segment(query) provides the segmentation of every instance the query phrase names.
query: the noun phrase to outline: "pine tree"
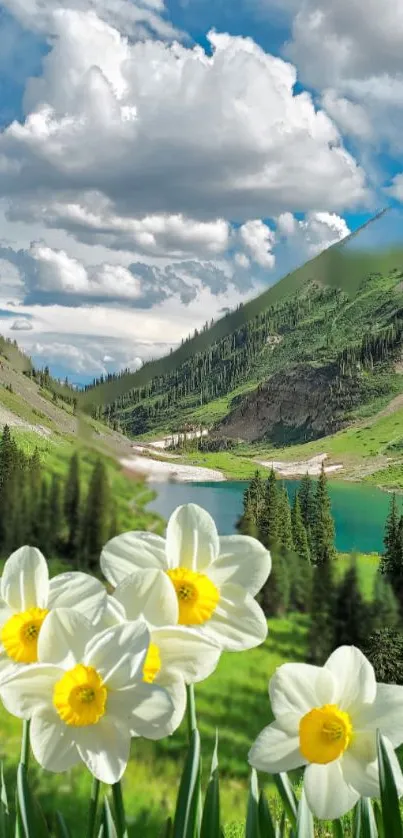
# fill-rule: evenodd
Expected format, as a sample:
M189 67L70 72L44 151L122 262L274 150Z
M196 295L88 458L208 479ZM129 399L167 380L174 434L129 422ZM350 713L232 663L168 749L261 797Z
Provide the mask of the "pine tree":
M259 470L257 470L249 484L249 500L254 518L256 522L258 521L265 502L265 486Z
M384 574L377 572L374 583L372 605L372 616L371 623L372 631L377 631L384 628L393 629L399 624L399 605L397 601L390 582Z
M117 504L114 499L111 504L110 524L109 529L108 539L112 539L119 534L118 509Z
M49 553L50 531L51 527L50 512L48 492L48 485L46 479L42 480L40 499L38 507L38 540L36 546L46 555L50 554Z
M385 549L384 553L381 559L380 568L381 572L393 575L395 567L397 563L397 556L399 549L399 520L397 508L396 496L394 492L391 499L389 513L385 525L384 543Z
M313 570L313 578L310 627L308 640L309 644L309 662L313 664L322 665L334 648L334 617L335 595L333 572L333 565L331 556L325 551L322 556L322 561Z
M292 523L293 540L296 552L301 560L310 563L310 553L306 528L303 520L299 493L296 491L294 498L291 517Z
M362 648L371 632L371 616L370 609L364 601L360 589L357 571L356 558L352 556L351 565L337 587L335 599L334 616L334 648L343 645L352 645Z
M238 520L236 525L237 529L241 534L257 537L258 533L257 525L254 510L254 505L251 498L249 488L244 492L244 509L243 513Z
M258 601L267 617L284 615L288 611L290 600L290 592L291 584L289 567L285 555L281 550L276 549L271 553L272 565L270 574L258 597Z
M278 542L278 538L279 534L278 530L279 526L278 518L279 502L279 496L276 477L273 468L269 475L266 485L264 502L258 522L259 537L263 544L270 549L274 549L274 547Z
M291 512L288 493L284 483L278 491L277 520L277 534L278 542L283 551L288 552L294 549L293 535L292 531Z
M384 628L373 632L369 638L366 646L364 652L374 669L377 682L384 683L403 685L403 633L395 629Z
M331 512L331 506L327 486L327 480L323 464L318 481L315 496L315 520L313 534L314 551L313 555L313 559L316 564L320 564L327 559L331 560L334 559L336 554L334 545L335 531L333 518Z
M61 544L63 524L62 503L60 481L57 475L55 473L52 477L49 499L49 509L51 525L49 536L49 549L52 554L58 554Z
M315 523L315 499L313 489L312 479L308 473L301 479L298 491L298 495L301 509L302 520L306 530L310 554L312 551L313 532Z
M11 504L12 500L10 495L12 475L15 471L16 463L16 453L10 431L9 426L5 424L0 442L0 544L4 552L9 551L10 537L10 526L12 526L12 522L10 522L11 508Z
M86 567L90 569L98 567L100 555L103 547L107 541L109 536L110 490L105 466L100 458L95 464L89 484L81 530L81 548L83 560Z
M80 466L78 454L76 451L71 458L70 462L64 490L64 514L68 532L66 549L69 556L73 556L78 546L78 542L80 537L80 510L81 500L80 477Z

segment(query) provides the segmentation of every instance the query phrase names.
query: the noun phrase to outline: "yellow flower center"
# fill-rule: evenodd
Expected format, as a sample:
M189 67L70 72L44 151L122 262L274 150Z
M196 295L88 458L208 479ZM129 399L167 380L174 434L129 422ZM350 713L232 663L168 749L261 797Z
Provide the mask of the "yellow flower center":
M301 719L299 727L300 750L304 757L311 763L327 764L339 758L344 751L349 747L353 734L352 724L349 714L339 709L337 705L327 704L319 708L315 708L309 712Z
M195 572L182 567L167 571L167 573L175 588L178 600L179 610L179 624L184 625L191 625L204 623L210 619L218 604L220 597L219 591L213 583L206 575Z
M4 625L0 634L0 640L8 656L13 660L19 663L32 663L37 661L37 646L39 633L45 618L49 612L45 609L34 607L25 611L13 615Z
M67 671L55 685L53 695L53 703L60 717L67 725L78 726L95 725L103 716L106 710L107 690L100 675L93 667L79 664L72 669Z
M150 643L146 657L143 670L143 681L147 683L153 683L161 668L161 659L159 649L157 645L153 643Z

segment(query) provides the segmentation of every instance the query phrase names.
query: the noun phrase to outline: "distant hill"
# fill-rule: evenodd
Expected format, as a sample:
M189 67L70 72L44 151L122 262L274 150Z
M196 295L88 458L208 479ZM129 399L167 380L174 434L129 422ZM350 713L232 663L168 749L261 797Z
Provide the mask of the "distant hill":
M139 371L111 378L79 396L79 405L97 415L117 419L126 432L132 435L175 430L186 424L209 425L215 435L251 440L265 439L280 445L312 439L331 433L352 421L359 409L393 397L403 390L401 351L403 328L403 223L394 210L381 213L341 243L328 249L285 277L262 294L192 337L168 356L144 365Z

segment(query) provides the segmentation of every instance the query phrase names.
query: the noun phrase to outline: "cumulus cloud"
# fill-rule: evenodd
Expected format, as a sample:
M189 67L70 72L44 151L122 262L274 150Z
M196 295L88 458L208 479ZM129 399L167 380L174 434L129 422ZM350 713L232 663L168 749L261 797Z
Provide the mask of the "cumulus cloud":
M240 239L244 246L249 252L255 262L263 267L269 268L273 268L275 263L275 257L272 252L272 248L275 242L275 235L271 229L259 219L251 220L240 227L239 234Z
M333 3L326 0L302 0L292 23L292 38L286 49L286 56L297 64L303 83L325 92L324 106L329 105L329 113L343 130L367 140L373 134L390 145L392 149L401 151L403 147L403 55L401 46L403 39L403 5L395 0L383 0L381 6L377 0L339 0Z
M50 228L62 228L80 241L90 244L99 244L107 248L142 254L148 256L167 256L171 258L210 257L223 253L228 247L230 228L229 222L219 218L211 221L197 221L179 214L173 215L165 214L145 216L141 218L115 215L111 201L100 192L90 192L78 196L75 200L62 202L50 200L43 204L35 199L14 201L7 214L9 220L24 220L28 222L33 218L40 219Z
M34 329L32 322L26 318L17 318L13 323L10 328L16 331L30 331Z
M170 39L174 37L180 37L181 33L164 17L166 10L164 0L104 0L69 0L69 8L81 12L94 12L100 18L122 32L132 37L141 38L153 36ZM52 36L58 30L55 26L55 19L60 9L61 4L60 0L3 0L3 4L24 27L33 31Z
M393 197L402 202L403 202L403 172L394 176L391 186L384 190Z
M344 147L338 129L323 110L316 110L309 93L295 94L296 70L291 64L266 53L250 39L210 32L211 57L199 45L191 49L177 43L169 45L151 40L132 44L92 13L64 9L55 14L56 31L52 50L44 60L43 76L31 80L25 95L26 120L13 122L0 136L0 189L17 208L19 195L34 200L32 213L54 201L63 217L62 205L77 204L77 194L100 193L106 197L107 223L114 219L139 219L170 216L217 222L212 234L225 238L225 227L216 220L229 218L240 223L286 211L304 211L318 207L333 212L366 199L365 174ZM79 223L88 227L88 217Z
M330 246L340 241L349 235L350 231L344 219L337 215L324 212L311 212L302 220L298 220L289 213L282 214L277 221L277 231L286 238L293 248L298 248L301 257L311 258Z

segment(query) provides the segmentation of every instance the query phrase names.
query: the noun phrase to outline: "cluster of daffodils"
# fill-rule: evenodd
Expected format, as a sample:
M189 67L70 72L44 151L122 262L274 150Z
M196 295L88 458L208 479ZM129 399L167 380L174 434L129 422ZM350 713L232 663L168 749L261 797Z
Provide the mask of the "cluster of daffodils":
M191 504L178 508L170 518L165 539L146 532L130 532L110 540L101 554L101 569L114 590L110 597L102 583L85 573L70 572L49 580L46 560L38 549L24 546L7 559L0 585L0 696L9 713L31 721L30 735L33 754L41 766L53 772L66 771L82 760L96 779L111 784L119 781L128 763L131 737L159 739L173 733L181 723L186 707L186 685L202 681L214 671L222 650L244 650L261 644L267 635L267 622L254 597L268 578L271 566L270 554L257 540L244 536L219 537L213 519L201 507Z
M271 555L256 539L246 536L219 537L212 516L193 503L177 508L169 520L165 538L146 532L129 532L109 540L100 557L101 570L114 592L109 596L103 583L84 573L70 572L49 580L46 560L37 548L23 547L8 558L0 584L0 697L9 712L30 722L31 747L40 766L60 773L83 761L95 778L109 784L117 783L126 769L132 737L159 739L172 734L179 726L186 710L187 686L204 680L215 670L222 651L240 651L259 646L267 636L267 621L254 597L266 582L271 570ZM403 687L376 684L373 668L362 653L354 647L340 647L321 668L301 663L280 666L268 686L274 721L262 731L249 752L249 762L255 769L274 774L305 766L304 793L312 812L319 818L334 819L349 811L360 797L378 797L380 788L376 740L377 729L383 734L398 793L403 795L403 776L393 749L403 742Z

